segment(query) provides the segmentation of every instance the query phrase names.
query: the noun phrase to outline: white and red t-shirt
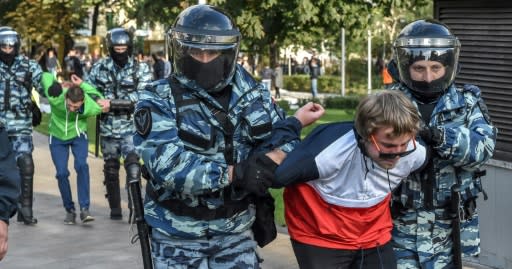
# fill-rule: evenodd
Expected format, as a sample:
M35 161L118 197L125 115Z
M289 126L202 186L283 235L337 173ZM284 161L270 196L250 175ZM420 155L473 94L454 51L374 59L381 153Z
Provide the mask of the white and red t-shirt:
M411 154L401 158L393 169L384 169L363 153L358 145L352 123L332 123L317 127L295 150L290 153L276 171L277 182L284 186L285 216L291 238L302 243L329 248L352 250L372 248L387 243L391 238L392 222L389 204L392 190L412 172L420 168L426 161L426 149L417 143L417 149ZM412 149L412 141L407 148Z

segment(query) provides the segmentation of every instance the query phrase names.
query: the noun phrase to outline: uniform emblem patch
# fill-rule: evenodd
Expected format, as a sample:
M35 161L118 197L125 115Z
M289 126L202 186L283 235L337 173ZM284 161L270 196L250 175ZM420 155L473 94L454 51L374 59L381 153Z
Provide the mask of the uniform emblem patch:
M137 133L143 137L146 138L151 131L152 127L152 123L151 112L150 108L144 107L136 111L134 115L134 121Z

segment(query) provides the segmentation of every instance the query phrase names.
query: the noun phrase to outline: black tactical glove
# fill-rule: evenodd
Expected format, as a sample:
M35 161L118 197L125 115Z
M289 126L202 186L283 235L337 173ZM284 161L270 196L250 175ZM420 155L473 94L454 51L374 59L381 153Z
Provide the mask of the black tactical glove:
M233 174L233 179L232 183L234 187L243 189L258 196L263 196L271 185L274 177L274 173L278 165L264 154L259 154L248 158L248 159L234 165Z
M442 133L438 128L425 126L418 133L421 138L427 145L436 146L440 145L442 141Z

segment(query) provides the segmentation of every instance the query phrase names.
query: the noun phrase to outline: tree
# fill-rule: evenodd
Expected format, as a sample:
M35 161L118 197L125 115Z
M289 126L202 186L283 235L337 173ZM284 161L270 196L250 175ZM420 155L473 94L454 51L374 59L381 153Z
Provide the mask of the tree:
M248 0L240 1L212 0L211 3L227 10L233 15L244 36L244 47L268 55L270 59L270 63L273 67L278 59L279 48L289 45L300 45L319 50L325 41L337 39L340 27L356 28L366 22L359 20L360 16L350 14L360 14L362 9L367 15L370 5L362 0L343 1L329 0L275 0L253 1Z
M17 31L28 46L29 50L27 53L33 54L37 52L31 49L37 45L43 45L47 47L57 44L62 44L65 46L73 43L72 35L76 29L82 28L84 18L87 16L86 10L81 7L83 2L78 0L72 1L49 1L25 0L18 4L15 11L8 12L5 17L9 21L9 25ZM59 55L63 55L63 49L60 47Z
M8 21L9 20L5 19L5 15L10 12L15 11L17 5L23 1L21 0L1 0L0 3L1 8L0 11L0 26L8 25Z
M416 17L424 17L431 9L431 1L427 0L268 0L210 0L209 3L224 9L232 16L242 32L242 50L265 55L273 67L278 60L280 48L289 46L304 47L320 51L324 48L339 55L340 30L343 26L346 30L348 53L364 51L367 30L371 29L378 43L386 44L392 40L404 22ZM76 29L82 28L89 8L93 11L91 32L95 35L100 13L119 14L122 10L127 15L126 21L111 22L107 27L122 26L131 19L136 20L138 28L146 23L151 27L160 22L167 29L182 10L192 5L197 4L197 0L63 0L59 1L17 0L6 0L6 8L11 7L16 3L18 12L8 12L4 21L19 31L26 40L36 43L56 43L63 44L65 40L70 40ZM2 13L6 10L2 4Z
M408 23L416 19L423 18L432 18L433 13L432 10L432 1L424 0L412 0L408 1L402 0L383 0L381 4L382 8L378 9L374 14L371 25L374 35L381 37L380 44L383 47L382 52L382 58L386 58L386 54L390 52L392 46L387 46L387 44L391 44L395 39L399 31Z
M187 1L171 0L142 0L140 1L131 1L134 3L130 7L126 7L127 16L132 19L136 19L137 25L141 25L144 23L149 23L149 27L153 27L156 23L160 23L167 27L170 26L180 12L186 8L195 4L197 4L197 0L193 1L191 0Z

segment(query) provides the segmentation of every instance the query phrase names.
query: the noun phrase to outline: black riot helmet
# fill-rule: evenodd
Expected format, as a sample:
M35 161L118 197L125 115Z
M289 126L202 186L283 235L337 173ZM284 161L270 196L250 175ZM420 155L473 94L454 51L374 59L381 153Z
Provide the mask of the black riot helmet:
M459 40L454 36L446 25L434 20L417 20L407 25L399 34L394 44L394 55L399 72L401 82L405 84L411 89L412 93L417 99L426 103L437 100L454 81L458 68L458 62L460 46ZM418 61L435 61L441 63L444 68L444 75L431 81L416 81L411 78L410 68L412 64Z
M207 5L195 5L186 9L180 13L168 32L168 38L172 51L173 67L173 72L177 78L188 80L197 86L202 88L209 92L217 92L222 90L231 80L235 71L241 35L238 29L231 18L223 11L215 7Z
M107 36L106 40L107 42L107 46L110 56L118 65L123 66L127 63L128 59L132 54L133 50L133 40L132 36L128 31L123 28L113 28L107 32ZM115 52L114 47L117 46L127 46L127 50L123 53L119 53Z
M12 65L15 57L19 54L20 44L21 43L19 34L12 28L7 26L2 26L0 29L0 48L8 47L12 47L14 49L8 53L0 49L0 61L1 61L8 65Z

